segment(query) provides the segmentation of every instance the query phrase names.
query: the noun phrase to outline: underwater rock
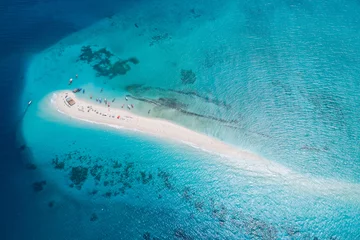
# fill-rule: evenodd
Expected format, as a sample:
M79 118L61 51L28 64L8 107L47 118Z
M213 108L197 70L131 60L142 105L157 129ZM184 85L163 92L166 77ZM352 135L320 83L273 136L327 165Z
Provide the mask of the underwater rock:
M48 206L48 207L52 208L55 204L55 201L53 200L51 201L49 201Z
M82 53L81 54L79 57L79 59L83 61L87 61L89 64L93 59L94 55L90 46L83 46L81 50Z
M23 151L28 147L24 144L20 146L19 149L21 151Z
M128 59L128 61L134 64L138 64L139 62L139 61L136 57L132 57Z
M189 187L185 187L183 190L183 192L182 196L188 201L190 201L192 199L192 195L194 195L194 194Z
M196 81L196 77L195 73L191 70L189 70L181 69L181 80L183 84L192 84Z
M159 171L158 174L158 178L159 176L162 180L163 179L164 184L166 188L170 190L174 188L173 187L171 183L170 182L169 177L170 179L170 174L167 173L163 171Z
M203 211L204 202L196 202L195 204L195 208L199 211Z
M88 172L88 168L80 166L76 167L73 167L71 171L70 178L71 181L76 185L82 185L85 181L87 178Z
M182 103L177 100L178 99L172 98L159 98L158 100L161 105L171 108L176 109L182 108L186 108L189 106L187 105Z
M65 162L63 161L59 162L59 160L57 156L56 157L56 158L52 160L52 164L53 164L55 169L57 169L61 170L65 168Z
M26 169L33 170L34 170L38 167L34 164L32 163L27 163L26 165Z
M103 166L99 165L95 165L90 169L90 173L94 178L95 180L100 181L101 177L101 174L103 170Z
M112 194L113 193L109 191L105 193L104 196L104 197L109 198L111 198Z
M125 167L124 174L125 178L129 178L131 169L133 168L134 164L133 162L129 162L131 163L127 163Z
M253 236L254 238L265 239L277 239L277 231L273 226L269 225L265 222L261 220L255 218L251 218L247 223L246 221L245 227L249 235Z
M89 193L91 195L96 195L98 192L98 190L94 190Z
M126 63L129 61L122 61L120 60L116 62L113 65L109 74L110 78L115 77L117 75L124 75L131 69L129 65Z
M145 232L143 235L143 239L146 240L151 240L151 234L149 232Z
M152 175L150 172L148 176L146 176L146 172L142 171L140 172L142 183L145 184L149 183L152 179Z
M42 180L44 181L34 182L33 184L33 188L34 192L38 192L42 191L45 185L46 185L46 181Z
M193 8L191 9L190 10L191 15L192 13L193 18L196 18L201 17L201 14L197 13L197 10L196 12L194 8Z
M115 168L121 168L122 166L122 164L117 161L115 161L113 167L113 168L117 169Z
M163 33L165 34L156 35L151 38L152 40L151 42L150 40L149 46L153 46L156 43L158 43L165 40L170 39L171 39L171 38L168 33Z
M190 240L193 238L191 237L190 236L186 234L184 230L180 228L178 228L174 230L174 236L177 238L185 240Z
M90 218L90 221L93 222L98 220L98 218L97 214L93 213L92 214Z

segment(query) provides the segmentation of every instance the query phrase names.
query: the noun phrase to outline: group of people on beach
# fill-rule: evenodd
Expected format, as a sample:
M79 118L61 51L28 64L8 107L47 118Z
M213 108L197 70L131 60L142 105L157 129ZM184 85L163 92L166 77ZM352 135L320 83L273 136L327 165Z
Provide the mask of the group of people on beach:
M104 100L101 99L103 98L96 98L96 102L102 103L102 101L104 101L105 105L107 105L108 108L110 108L110 103L105 97ZM133 106L135 105L131 104L126 107L130 110L135 107ZM73 81L72 77L71 79L70 77L69 84L70 85L71 85ZM103 92L103 88L101 88L100 91L101 94ZM112 102L115 102L116 98L114 98L113 97ZM94 96L90 95L90 99L93 99L93 97ZM85 89L82 90L83 94L85 93ZM125 100L128 101L128 97L125 97ZM124 104L122 104L121 108L124 108ZM148 110L148 114L150 114L151 110ZM78 78L78 74L76 74L75 77Z

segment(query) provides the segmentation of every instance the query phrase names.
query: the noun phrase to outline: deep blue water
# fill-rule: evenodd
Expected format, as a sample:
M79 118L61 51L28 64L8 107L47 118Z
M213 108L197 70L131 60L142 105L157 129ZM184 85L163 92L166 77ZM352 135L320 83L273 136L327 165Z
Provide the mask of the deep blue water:
M28 56L49 46L68 34L85 27L100 19L110 15L119 8L129 4L125 1L78 1L68 0L62 1L14 0L2 0L0 4L0 74L1 78L0 85L2 90L0 105L3 112L0 122L1 130L1 151L0 156L1 166L0 170L1 186L0 211L2 215L0 225L0 239L31 239L29 225L25 220L27 212L35 206L36 200L24 198L24 192L29 176L23 167L26 160L19 149L22 143L16 141L16 132L20 133L19 126L24 109L24 104L18 102L18 96L21 95L24 78L24 71L27 65ZM32 216L32 222L36 224L37 218Z

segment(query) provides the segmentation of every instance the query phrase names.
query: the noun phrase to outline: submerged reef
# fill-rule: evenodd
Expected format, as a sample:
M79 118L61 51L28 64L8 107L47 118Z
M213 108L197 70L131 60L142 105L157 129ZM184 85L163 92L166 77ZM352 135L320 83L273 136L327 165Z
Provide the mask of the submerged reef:
M180 112L185 115L201 118L207 119L219 122L223 124L223 126L234 129L240 129L248 134L260 136L266 138L271 138L271 136L263 133L254 131L245 127L241 126L241 115L239 119L227 119L216 117L209 115L202 114L188 110L188 105L177 99L183 99L188 96L190 98L184 100L190 101L193 99L200 100L204 101L209 104L213 104L227 109L228 111L232 106L224 101L220 101L215 98L211 98L207 96L203 96L196 92L192 91L186 91L171 89L165 89L157 87L152 87L139 84L134 84L132 85L127 85L126 90L133 95L127 95L127 97L150 104L157 106L162 107L173 109ZM163 95L168 96L166 97L161 97L157 99L143 97L143 95L148 95ZM169 96L175 96L173 97L168 97Z
M57 155L52 161L52 165L53 164L55 169L64 169L65 165L65 162L64 161L60 161L60 163Z
M193 238L187 234L186 234L184 230L180 228L178 228L174 230L174 237L177 239L188 240L192 240Z
M38 168L37 167L34 163L29 163L31 162L28 163L25 165L26 169L30 170L34 170Z
M54 207L55 203L55 202L56 201L52 200L48 202L48 207L50 208Z
M26 144L22 144L19 148L20 151L24 151L27 147Z
M191 84L195 83L196 79L196 77L195 73L191 70L189 70L181 69L181 74L180 72L181 78L181 80L183 84Z
M171 36L167 33L161 33L163 34L159 34L152 37L150 42L149 45L149 46L153 46L155 44L160 43L166 40L170 40L171 38ZM157 30L156 28L155 30Z
M38 192L42 191L45 185L46 185L46 181L44 179L43 181L35 182L34 182L32 186L33 186L33 188L34 192Z
M83 149L69 152L55 157L58 158L58 162L66 161L66 165L63 169L55 168L59 171L62 171L67 174L75 187L73 191L83 191L91 197L107 199L111 199L124 196L125 195L139 198L143 192L152 201L166 201L169 196L174 197L178 197L180 204L183 204L191 210L189 216L189 221L196 221L205 217L211 220L210 224L218 224L226 228L233 229L243 236L247 236L252 239L278 239L282 237L299 238L303 236L310 236L309 233L302 232L293 225L280 226L271 224L265 219L256 218L250 214L244 213L242 208L226 202L221 202L221 199L205 198L199 194L197 187L186 185L177 180L177 176L182 177L175 172L170 172L162 168L154 169L137 162L133 154L125 153L114 158L108 158L101 156L93 156L90 149ZM191 232L186 227L180 226L176 226L173 230L173 239L194 239ZM91 189L85 189L77 188L88 180L95 181ZM34 183L34 190L41 191L46 182L42 181ZM144 232L142 235L143 239L156 239L151 232ZM90 217L90 221L94 222L99 219L95 212ZM54 206L54 200L47 203L50 208Z
M93 50L94 47L88 46L83 46L81 49L81 53L78 60L83 61L91 65L96 72L96 76L103 76L107 77L111 79L119 75L124 75L131 70L130 63L134 65L138 64L139 60L134 57L124 60L120 59L111 52L105 48L101 48L97 50Z
M221 101L215 98L212 98L208 96L203 96L197 92L195 91L190 91L171 89L166 89L158 87L154 87L146 86L142 84L133 84L126 86L127 93L128 92L137 96L141 96L149 92L154 92L154 91L158 92L162 94L171 94L175 96L175 98L178 97L189 97L189 99L192 99L201 100L207 103L217 105L215 106L226 108L227 110L231 109L231 105L226 103L225 101Z
M93 222L98 220L98 217L96 213L92 213L91 218L90 216L90 221Z
M70 178L70 179L75 185L80 186L84 183L87 178L88 174L88 168L80 166L76 166L78 167L73 167L71 171Z
M177 99L176 101L169 99L162 98L160 99L151 99L139 97L137 97L130 95L126 95L126 97L134 99L140 101L146 102L150 104L153 104L157 106L161 106L173 109L178 111L186 115L202 118L204 118L228 124L236 124L240 122L237 120L228 120L211 116L207 115L205 115L189 111L182 108L180 107L182 106L186 106L188 105L184 105L178 104ZM238 128L240 127L234 126L230 126L234 128Z

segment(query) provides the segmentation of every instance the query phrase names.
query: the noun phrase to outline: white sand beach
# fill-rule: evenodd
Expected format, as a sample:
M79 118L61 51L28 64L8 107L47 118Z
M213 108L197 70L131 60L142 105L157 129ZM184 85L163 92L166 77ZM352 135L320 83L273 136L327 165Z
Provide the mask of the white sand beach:
M76 94L70 91L58 91L54 93L52 97L53 103L59 112L74 118L78 119L130 130L137 131L159 138L186 144L204 151L232 159L239 163L244 163L245 169L254 172L260 172L263 174L271 176L276 175L287 175L291 173L291 170L257 155L237 148L214 138L197 132L165 120L154 118L140 116L135 114L125 104L123 108L117 108L109 107L102 100L102 103L96 102L95 99L83 100L76 97ZM72 106L66 101L66 96L71 98L76 102Z

